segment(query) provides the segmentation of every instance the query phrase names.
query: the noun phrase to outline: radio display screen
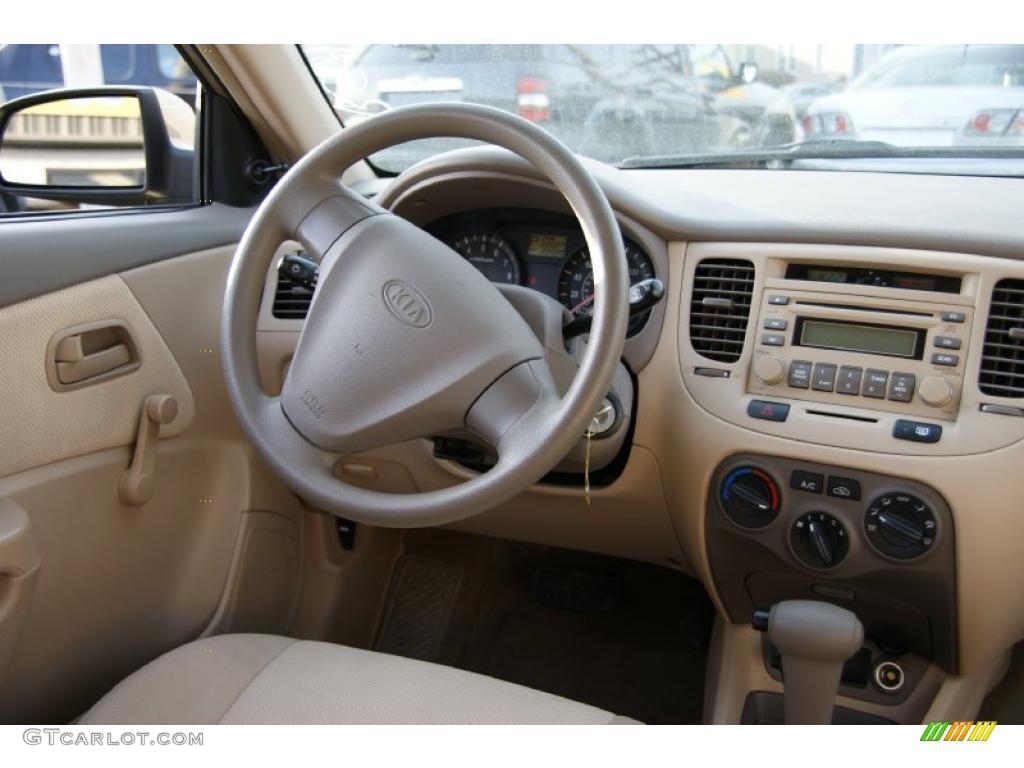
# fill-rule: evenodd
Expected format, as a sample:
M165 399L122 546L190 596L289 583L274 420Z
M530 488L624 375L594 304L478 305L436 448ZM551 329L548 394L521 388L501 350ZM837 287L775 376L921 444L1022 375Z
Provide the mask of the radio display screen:
M920 358L922 353L924 330L910 329L876 325L818 320L806 318L799 318L798 344L804 346L909 358Z
M790 263L787 267L785 276L787 280L796 280L869 286L935 292L960 293L962 282L958 276L905 272L871 268L821 264Z

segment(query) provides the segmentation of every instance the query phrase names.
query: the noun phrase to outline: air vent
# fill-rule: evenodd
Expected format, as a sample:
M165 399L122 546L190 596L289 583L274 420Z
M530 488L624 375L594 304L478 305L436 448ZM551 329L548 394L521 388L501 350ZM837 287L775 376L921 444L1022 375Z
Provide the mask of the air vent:
M713 360L726 363L736 362L741 355L749 315L755 275L754 264L745 260L723 259L708 259L699 263L695 272L690 314L690 335L692 346L700 355Z
M277 283L272 310L273 317L281 319L306 319L312 298L313 292L293 282L287 278L279 274L277 278Z
M983 393L996 396L1017 398L1024 397L1024 280L1005 279L998 282L993 290L979 377L979 388Z

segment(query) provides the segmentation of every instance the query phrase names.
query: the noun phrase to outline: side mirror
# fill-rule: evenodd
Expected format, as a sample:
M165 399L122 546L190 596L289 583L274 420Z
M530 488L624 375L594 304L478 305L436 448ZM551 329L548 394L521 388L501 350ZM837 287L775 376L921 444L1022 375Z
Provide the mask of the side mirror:
M0 193L21 197L105 205L137 205L193 202L196 179L194 173L196 114L181 98L161 89L138 87L99 87L95 88L54 90L18 98L0 106Z
M759 71L757 64L750 62L744 62L740 64L739 71L739 80L745 84L749 84L753 82L757 79Z

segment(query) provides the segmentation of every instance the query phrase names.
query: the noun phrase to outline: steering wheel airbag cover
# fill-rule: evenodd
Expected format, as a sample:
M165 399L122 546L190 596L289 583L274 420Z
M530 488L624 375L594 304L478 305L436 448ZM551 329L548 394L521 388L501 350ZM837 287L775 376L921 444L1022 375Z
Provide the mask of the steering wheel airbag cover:
M393 444L424 435L437 434L463 422L472 403L499 377L522 362L543 357L543 348L524 320L487 279L466 260L407 221L394 216L373 216L356 223L334 244L322 263L318 285L282 394L282 406L292 424L315 446L342 453Z

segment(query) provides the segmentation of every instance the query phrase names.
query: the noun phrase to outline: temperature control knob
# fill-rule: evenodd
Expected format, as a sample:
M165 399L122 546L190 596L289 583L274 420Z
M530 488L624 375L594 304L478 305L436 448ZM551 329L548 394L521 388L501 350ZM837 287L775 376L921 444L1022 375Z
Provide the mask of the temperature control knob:
M754 374L758 380L767 385L774 385L780 383L784 377L785 367L783 361L774 356L767 355L758 358L754 365Z
M817 569L826 569L835 567L845 558L849 547L849 537L845 529L838 519L824 512L814 511L803 515L794 522L790 532L790 542L795 556L806 566Z
M725 477L719 491L721 505L727 517L736 524L745 528L761 528L771 523L779 512L781 497L778 486L768 473L758 467L744 466L733 470Z
M937 525L934 513L921 499L908 493L896 492L882 495L873 501L866 514L865 521L865 532L870 543L882 554L893 559L908 560L924 555L933 545L936 539Z

